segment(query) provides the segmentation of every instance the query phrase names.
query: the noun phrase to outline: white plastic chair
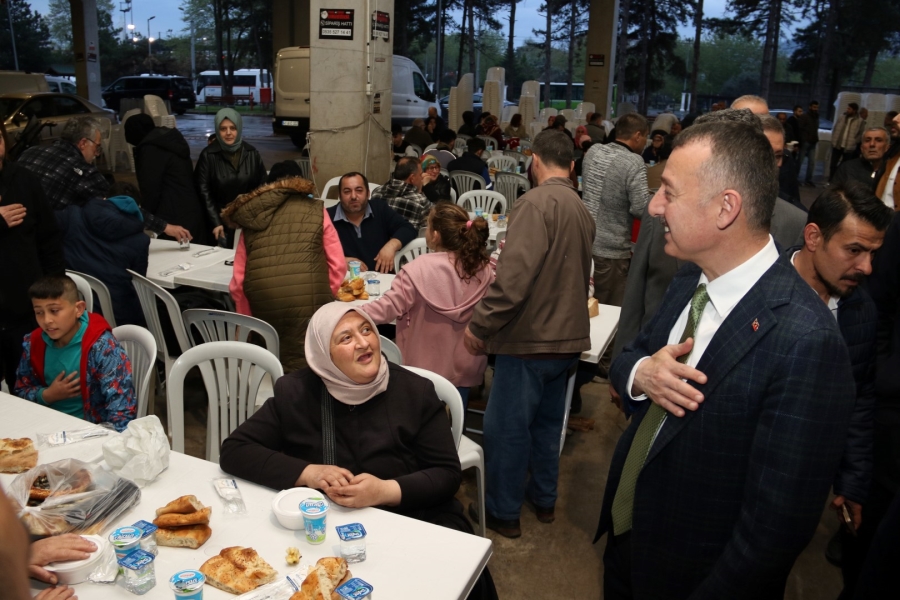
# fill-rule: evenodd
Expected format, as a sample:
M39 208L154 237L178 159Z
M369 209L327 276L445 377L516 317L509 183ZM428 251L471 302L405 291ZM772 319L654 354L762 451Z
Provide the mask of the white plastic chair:
M565 117L567 121L575 121L575 111L572 109L563 109L558 112L558 114Z
M90 288L97 297L102 315L112 328L116 328L116 324L111 296L109 291L104 282L97 278L81 272L67 270L67 274L72 275L77 275L89 284Z
M265 374L275 381L283 375L283 368L277 357L267 350L256 345L231 341L220 341L201 344L184 352L174 363L167 388L169 413L176 416L171 421L170 431L173 451L184 453L184 380L188 372L196 365L200 368L209 401L206 460L218 463L220 442L256 411L255 401Z
M300 167L302 175L302 177L310 181L310 172L311 166L309 157L302 157L295 160Z
M278 334L274 327L265 321L251 316L238 314L233 312L210 309L189 309L182 313L184 324L192 347L198 345L192 333L192 326L200 335L203 343L218 341L230 341L247 342L251 331L259 334L263 339L267 349L277 357L280 357L280 343Z
M485 215L490 215L496 212L500 214L506 214L507 204L506 198L500 193L495 191L481 190L475 190L462 194L457 201L457 204L470 213L478 208L483 210Z
M93 295L91 287L87 281L77 273L67 270L66 272L67 276L73 280L80 295L85 302L87 312L93 312Z
M383 336L380 336L381 348L381 352L384 354L388 361L398 365L403 365L402 353L398 346L391 340Z
M423 153L423 151L421 147L415 144L411 143L409 143L408 148L410 148L416 152L416 157L420 157Z
M144 112L154 118L154 121L157 126L161 126L156 120L162 117L169 116L169 109L165 102L161 97L154 95L144 95Z
M557 109L550 107L541 109L538 117L538 121L545 127L550 116L555 116L559 114Z
M442 376L422 368L403 366L408 370L432 381L434 385L438 396L449 408L451 417L451 431L457 447L462 471L471 468L476 468L476 478L479 518L478 528L481 536L485 538L485 512L484 491L485 487L484 474L484 456L483 449L476 443L463 434L464 412L462 401L458 391L455 386Z
M329 180L328 181L323 189L320 198L324 199L328 198L329 192L333 187L338 187L341 179L339 175L338 177L334 177ZM339 192L338 195L339 198Z
M496 139L491 136L479 135L478 138L485 142L487 149L492 151L497 148L497 143Z
M419 256L430 251L424 238L416 238L398 251L395 255L394 262L394 269L395 273L399 273L402 265L412 261Z
M150 385L157 354L157 346L153 335L145 328L134 325L123 325L113 328L112 332L125 351L131 361L133 382L138 401L136 418L141 418L147 415Z
M467 148L467 139L464 139L463 136L459 136L455 139L453 149L460 149L464 152Z
M564 417L562 427L559 452L561 456L565 442L567 426L574 389L576 373L577 373L577 363L569 369L565 394Z
M516 170L519 164L518 158L511 157L504 154L500 155L494 154L487 161L488 166L504 172L515 173Z
M165 306L181 352L187 351L191 346L183 321L180 308L173 296L164 289L138 273L128 270L132 278L132 282L138 295L147 325L156 342L157 350L157 358L163 362L165 370L165 381L163 385L167 386L175 359L171 357L165 339L156 302L158 297ZM173 420L173 413L170 406L167 417L169 426L168 431L172 432ZM183 419L183 415L178 415L178 418ZM153 408L152 403L148 410Z
M515 173L497 172L494 178L494 190L505 197L510 211L514 208L515 203L519 195L520 190L527 192L531 187L528 181L527 177Z
M475 189L485 190L486 184L482 176L468 171L452 171L450 174L451 183L460 195Z
M425 147L423 151L423 152L427 152L431 150L436 149L438 145L437 143L433 143L428 146Z
M542 122L540 121L535 121L531 123L529 127L530 133L530 137L533 141L537 135L543 130L546 125L546 120Z

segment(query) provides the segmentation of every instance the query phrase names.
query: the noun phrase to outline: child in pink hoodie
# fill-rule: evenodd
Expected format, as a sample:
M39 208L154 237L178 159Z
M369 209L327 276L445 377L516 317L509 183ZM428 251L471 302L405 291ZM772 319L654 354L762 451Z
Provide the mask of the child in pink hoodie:
M470 355L463 345L463 335L476 305L487 291L493 276L486 247L489 231L488 223L482 217L470 220L467 212L455 204L437 203L427 218L426 241L432 252L420 256L403 267L383 297L361 307L378 324L389 323L396 319L397 343L407 364L440 374L457 387L466 406L470 386L481 384L488 357Z

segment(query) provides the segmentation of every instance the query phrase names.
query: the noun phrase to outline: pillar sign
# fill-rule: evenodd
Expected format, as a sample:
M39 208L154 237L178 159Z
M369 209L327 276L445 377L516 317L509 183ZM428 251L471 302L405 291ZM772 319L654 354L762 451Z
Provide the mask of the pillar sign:
M97 52L96 43L92 41L88 42L87 56L87 60L91 62L97 62Z
M326 39L353 40L354 18L354 9L322 9L320 13L319 30L319 39Z
M372 18L372 40L379 38L389 42L390 30L390 17L389 13L381 11L374 11Z
M589 54L589 66L601 67L605 65L605 54Z

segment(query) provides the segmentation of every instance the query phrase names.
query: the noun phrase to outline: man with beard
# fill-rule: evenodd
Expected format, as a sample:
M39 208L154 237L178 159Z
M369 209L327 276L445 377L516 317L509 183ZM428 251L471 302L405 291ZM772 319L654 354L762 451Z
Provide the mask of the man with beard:
M886 230L891 223L892 213L865 185L850 181L845 187L832 186L811 205L802 245L786 252L800 275L812 288L832 312L848 348L856 387L856 403L851 417L842 460L833 484L835 497L831 504L843 526L840 533L845 590L840 598L851 598L874 528L870 522L860 536L859 527L865 519L876 519L868 503L873 474L875 417L876 333L878 322L877 307L867 291L860 285L871 272L874 253L882 246Z

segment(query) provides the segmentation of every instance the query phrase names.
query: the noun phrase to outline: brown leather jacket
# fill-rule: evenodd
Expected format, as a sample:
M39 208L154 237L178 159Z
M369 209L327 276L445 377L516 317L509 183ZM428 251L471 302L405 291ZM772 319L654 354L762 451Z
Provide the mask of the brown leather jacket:
M289 178L262 186L237 198L222 211L222 218L228 227L241 227L247 254L247 259L243 289L250 303L254 316L271 324L279 334L281 361L286 372L306 366L304 355L305 334L310 318L319 307L333 300L323 242L323 202L309 196L316 193L315 186L303 178Z
M590 327L586 300L592 260L591 252L596 230L595 222L569 180L564 178L550 178L518 199L510 218L508 235L497 266L496 277L482 301L476 307L469 328L474 335L485 342L488 353L522 355L579 353L590 348Z

